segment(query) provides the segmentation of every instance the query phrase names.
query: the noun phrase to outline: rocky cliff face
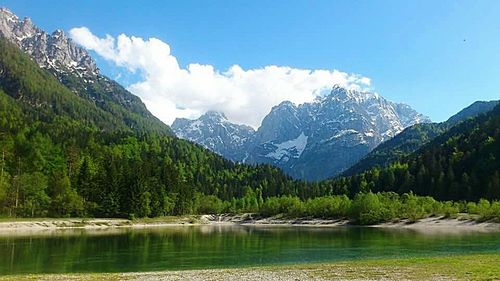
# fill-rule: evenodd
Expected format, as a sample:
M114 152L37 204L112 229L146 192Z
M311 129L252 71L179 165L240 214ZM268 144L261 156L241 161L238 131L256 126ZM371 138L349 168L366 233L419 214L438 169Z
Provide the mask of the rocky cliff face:
M243 162L248 155L246 145L249 144L249 140L254 134L254 129L248 126L234 124L228 121L225 114L213 111L209 111L196 120L192 120L181 118L176 119L172 125L174 132L178 137L186 139L199 144L229 159L240 162Z
M58 73L65 72L70 72L75 74L80 77L94 78L100 73L95 63L86 50L77 46L72 40L68 38L62 30L57 30L49 34L35 26L32 22L30 18L19 19L15 14L4 8L0 8L0 34L15 44L32 57L41 67L52 70Z
M253 163L267 163L279 166L294 177L314 180L327 178L335 175L348 168L382 142L396 135L406 127L421 122L428 122L428 119L405 105L396 104L388 101L375 93L354 91L335 86L329 95L317 98L314 102L296 106L289 103L283 103L272 109L271 113L265 118L255 136L248 162ZM276 130L276 128L290 128L283 130ZM273 131L276 135L268 133Z
M249 163L266 163L278 166L294 177L309 180L316 180L331 177L338 174L351 166L382 142L393 137L407 127L417 123L430 122L428 118L420 114L406 105L393 103L374 93L348 90L338 86L334 86L330 94L325 96L319 97L313 102L297 106L290 102L285 101L274 107L271 111L263 120L261 127L254 134L247 130L244 137L238 138L246 141L237 146L233 146L224 141L226 133L220 134L212 130L208 136L204 133L208 124L199 119L189 124L196 124L196 130L188 130L188 126L173 126L178 136L200 143L232 160ZM215 139L222 140L211 146L202 140ZM229 121L223 120L226 127ZM215 123L209 123L212 128ZM180 120L175 122L189 122Z

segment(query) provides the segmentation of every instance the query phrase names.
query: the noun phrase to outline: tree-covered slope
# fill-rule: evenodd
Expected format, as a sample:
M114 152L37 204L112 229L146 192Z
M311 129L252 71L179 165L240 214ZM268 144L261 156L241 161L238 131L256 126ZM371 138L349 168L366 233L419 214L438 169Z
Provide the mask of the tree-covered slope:
M133 131L143 133L155 133L167 135L174 135L169 126L160 121L158 118L151 114L139 97L132 94L122 86L116 82L102 75L96 75L90 80L70 72L64 72L62 73L54 73L62 84L73 92L87 100L91 101L99 108L106 112L112 114L115 119L119 119L129 128Z
M500 103L500 100L494 100L492 101L477 101L465 108L460 111L448 119L444 124L450 127L459 123L469 118L471 118L483 113L487 112L491 110Z
M500 101L478 101L467 107L451 117L447 121L440 123L431 123L417 124L407 128L391 139L382 143L362 159L344 172L343 176L349 176L361 173L375 167L384 167L407 156L449 129L453 126L463 121L489 111L493 109Z
M344 186L353 194L359 191L367 190L378 191L395 191L400 193L412 191L420 195L430 195L437 199L448 200L476 200L480 198L500 199L500 105L497 105L493 110L457 124L413 153L383 169L374 168L362 174L350 177L340 178L333 181L334 186Z
M265 199L275 196L292 195L303 199L340 194L354 195L359 191L379 191L414 192L423 195L432 195L439 199L499 199L500 105L489 113L460 123L408 157L386 169L376 168L357 176L313 183L294 181L276 168L267 165L247 166L233 163L197 145L166 135L161 132L136 130L123 120L84 96L76 94L60 83L52 74L42 69L15 46L0 39L0 215L17 216L154 216L203 212L224 202L226 210L254 211L273 201Z
M407 128L397 135L387 141L382 143L358 162L342 173L345 176L349 176L361 173L374 167L386 167L391 163L399 160L420 148L423 145L427 143L446 130L440 124L432 123L425 123L423 124L417 124Z
M127 125L123 121L116 118L110 113L99 108L90 101L77 96L68 89L59 83L56 78L47 72L39 68L28 56L24 54L15 46L0 37L0 89L6 94L13 98L25 111L32 118L50 122L59 117L66 117L80 120L83 124L97 128L105 131L122 130L124 131L129 130Z

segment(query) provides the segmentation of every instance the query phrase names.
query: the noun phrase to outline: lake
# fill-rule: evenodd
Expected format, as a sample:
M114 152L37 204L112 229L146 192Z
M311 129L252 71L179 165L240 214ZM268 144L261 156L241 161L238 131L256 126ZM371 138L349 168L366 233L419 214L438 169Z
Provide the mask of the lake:
M244 226L190 226L137 229L126 228L101 230L61 230L49 233L23 234L12 235L0 234L0 274L96 272L126 272L238 267L278 264L342 261L362 259L390 258L475 253L489 253L500 252L500 232L490 233L467 232L463 233L423 233L410 230L357 227Z

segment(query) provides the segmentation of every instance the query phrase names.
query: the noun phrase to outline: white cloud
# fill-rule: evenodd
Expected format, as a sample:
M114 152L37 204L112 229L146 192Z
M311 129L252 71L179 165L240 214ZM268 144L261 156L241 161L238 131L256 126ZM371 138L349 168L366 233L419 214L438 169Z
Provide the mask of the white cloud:
M144 39L122 34L115 38L109 35L99 39L85 27L70 29L70 35L74 41L128 71L141 73L142 81L128 86L129 90L140 97L151 112L167 124L171 124L176 117L196 118L208 110L222 111L232 121L258 127L264 116L276 105L285 100L299 104L313 100L315 95L335 84L350 88L365 88L370 86L370 79L356 74L350 74L336 70L311 70L272 65L261 68L244 70L239 65L234 65L224 72L217 71L212 65L193 63L182 69L176 59L171 53L169 45L157 38Z

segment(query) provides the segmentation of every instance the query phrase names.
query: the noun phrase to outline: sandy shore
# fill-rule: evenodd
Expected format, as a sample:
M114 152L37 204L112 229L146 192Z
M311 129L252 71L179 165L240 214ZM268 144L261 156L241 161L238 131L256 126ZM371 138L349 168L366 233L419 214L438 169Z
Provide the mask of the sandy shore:
M456 219L439 217L423 218L413 224L406 221L403 221L395 223L384 223L372 226L375 227L392 228L407 229L411 229L416 231L429 233L431 232L435 233L442 232L451 233L455 232L455 233L471 231L483 232L500 231L500 223L486 222L479 222L468 219Z
M140 220L114 219L83 219L79 218L67 219L24 219L17 221L0 221L0 234L7 234L27 232L45 232L53 230L76 229L94 229L143 228L148 228L201 225L235 225L258 226L301 226L324 227L356 227L346 220L310 219L311 218L288 219L277 217L263 218L255 217L250 214L244 214L242 215L214 215L170 217ZM456 219L437 217L431 217L410 223L406 221L392 222L369 226L369 227L407 229L425 232L456 232L477 231L481 232L500 231L500 223L485 222L479 223L469 219Z
M364 226L365 227L390 228L407 229L411 229L416 231L435 232L441 231L446 232L477 231L485 232L494 231L500 231L500 223L488 222L478 222L474 220L461 217L455 218L433 217L421 219L416 222L411 222L407 220L403 220L396 222L381 223L376 225ZM208 221L210 223L215 224L219 223L224 224L230 223L234 224L247 225L266 226L270 225L297 226L332 227L357 227L346 220L313 219L307 218L288 219L280 217L255 218L250 214L243 214L234 216L224 215L216 216L212 215L208 216L201 216L202 220Z

